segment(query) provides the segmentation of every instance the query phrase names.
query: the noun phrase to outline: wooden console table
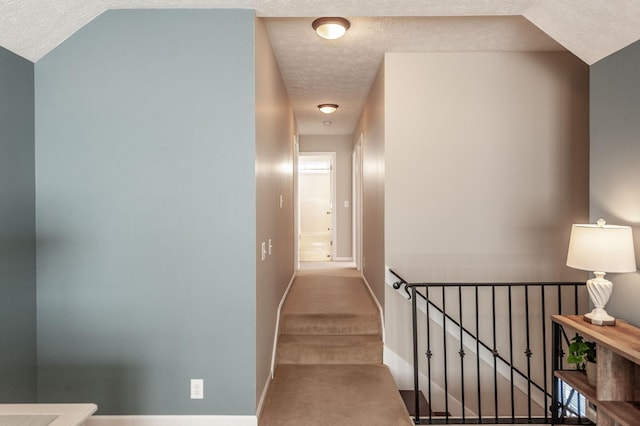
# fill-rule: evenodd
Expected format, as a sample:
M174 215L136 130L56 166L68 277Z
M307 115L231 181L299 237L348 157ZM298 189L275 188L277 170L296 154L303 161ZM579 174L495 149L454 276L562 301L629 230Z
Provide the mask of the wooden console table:
M640 329L618 319L614 326L597 326L584 321L581 315L552 315L554 356L553 360L554 376L553 416L554 424L558 423L559 406L558 397L559 379L567 383L597 407L597 426L640 425ZM562 344L562 328L579 333L588 341L597 343L597 387L592 386L587 382L585 373L572 370L559 370Z
M96 404L0 404L0 425L59 426L79 426L84 424L85 420L93 414L97 409Z

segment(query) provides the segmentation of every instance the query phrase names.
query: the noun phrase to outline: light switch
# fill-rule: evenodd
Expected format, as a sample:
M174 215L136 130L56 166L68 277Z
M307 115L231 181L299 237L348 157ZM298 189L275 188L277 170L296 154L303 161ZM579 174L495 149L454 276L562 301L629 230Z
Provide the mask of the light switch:
M266 244L267 243L263 242L261 244L261 260L264 261L265 261L267 252L266 248Z
M350 201L346 200L344 202L344 208L349 208L349 202Z

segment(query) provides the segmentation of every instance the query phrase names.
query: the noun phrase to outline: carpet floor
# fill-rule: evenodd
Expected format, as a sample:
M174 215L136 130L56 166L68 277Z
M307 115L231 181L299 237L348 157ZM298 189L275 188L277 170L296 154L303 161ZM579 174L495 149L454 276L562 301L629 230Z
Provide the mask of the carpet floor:
M259 421L259 426L408 426L413 424L390 372L382 362L383 348L381 322L378 309L359 273L354 269L329 269L299 270L282 309L277 351L277 362L274 379L270 384Z

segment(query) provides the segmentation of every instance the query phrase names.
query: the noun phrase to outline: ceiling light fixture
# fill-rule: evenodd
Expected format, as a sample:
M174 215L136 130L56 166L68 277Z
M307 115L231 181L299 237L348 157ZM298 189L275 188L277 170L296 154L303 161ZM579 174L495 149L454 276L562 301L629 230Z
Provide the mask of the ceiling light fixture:
M342 37L350 27L350 23L347 19L339 17L322 17L313 21L312 26L318 35L323 38L333 40Z
M337 110L338 106L337 104L333 104L325 103L326 104L321 104L317 106L320 111L326 114L330 114L333 113Z

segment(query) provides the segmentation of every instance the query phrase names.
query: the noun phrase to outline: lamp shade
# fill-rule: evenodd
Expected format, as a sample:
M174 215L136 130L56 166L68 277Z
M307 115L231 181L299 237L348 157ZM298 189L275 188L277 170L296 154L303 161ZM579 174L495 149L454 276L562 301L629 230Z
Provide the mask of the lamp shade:
M597 224L574 224L572 227L566 264L570 267L587 271L611 273L622 273L636 271L636 265L632 229L628 226L622 226L606 225L604 220L600 219Z

